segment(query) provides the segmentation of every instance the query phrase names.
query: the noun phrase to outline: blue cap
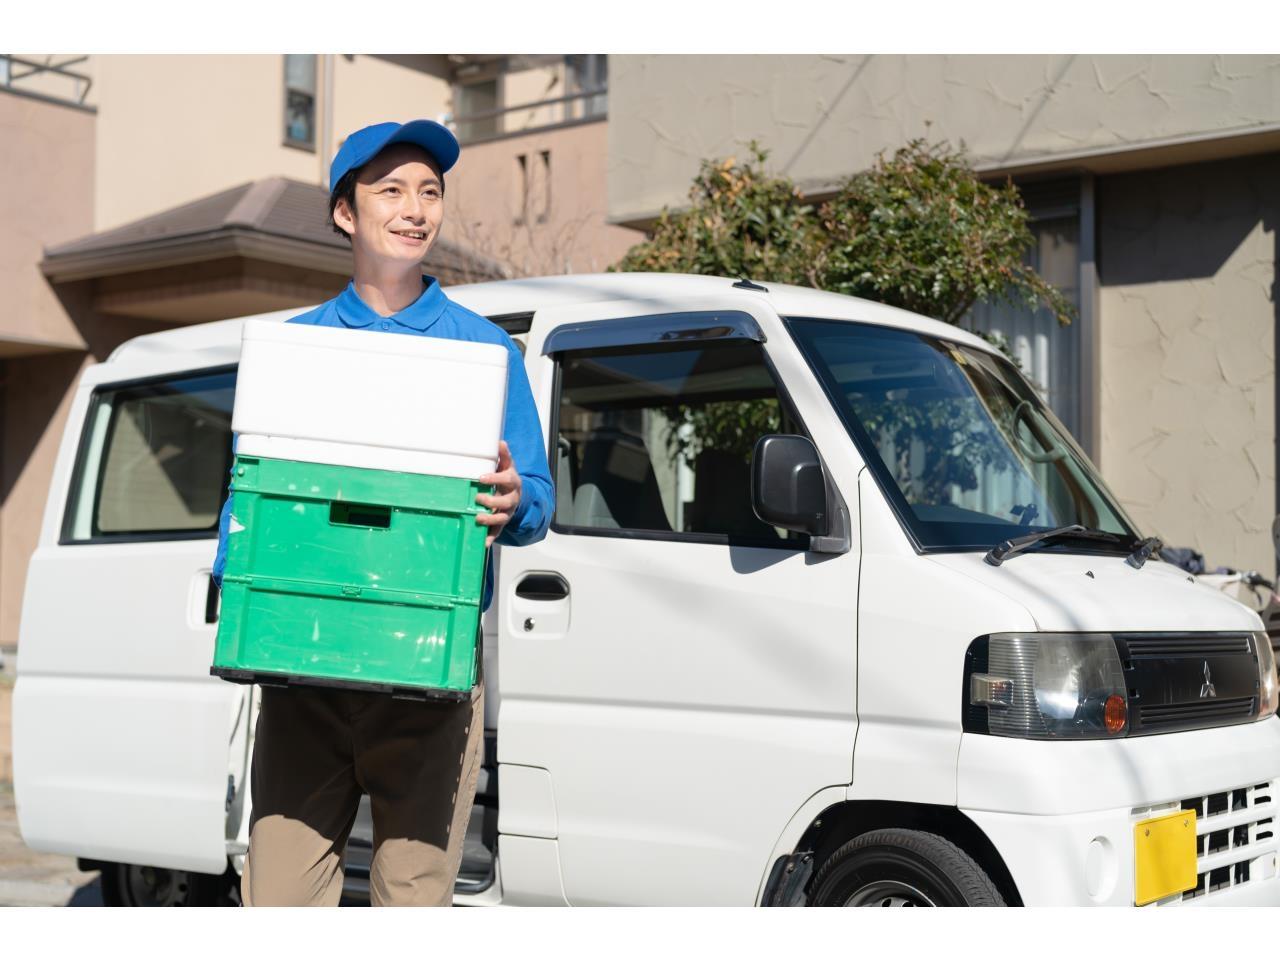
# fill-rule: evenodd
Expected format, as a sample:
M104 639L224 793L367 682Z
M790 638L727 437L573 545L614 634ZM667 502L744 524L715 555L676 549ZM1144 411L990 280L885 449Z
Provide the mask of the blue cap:
M428 152L438 163L442 174L450 169L456 162L460 153L460 147L454 134L444 126L431 120L422 119L405 123L385 122L365 127L348 136L332 161L330 169L329 185L331 194L338 182L346 173L367 163L386 147L395 143L411 143L419 146Z

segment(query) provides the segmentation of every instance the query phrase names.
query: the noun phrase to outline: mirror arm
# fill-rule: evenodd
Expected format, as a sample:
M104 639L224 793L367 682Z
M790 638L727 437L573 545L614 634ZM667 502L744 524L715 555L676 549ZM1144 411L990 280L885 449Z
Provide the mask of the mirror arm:
M828 532L825 536L811 536L809 549L812 553L838 555L846 553L851 549L851 532L849 512L843 498L831 479L831 473L819 454L825 483L827 510L829 519Z

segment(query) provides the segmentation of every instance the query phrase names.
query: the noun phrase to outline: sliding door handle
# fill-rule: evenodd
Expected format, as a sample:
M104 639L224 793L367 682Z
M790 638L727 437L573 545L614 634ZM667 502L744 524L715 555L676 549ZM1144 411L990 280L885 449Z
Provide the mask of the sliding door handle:
M208 578L208 582L205 606L204 623L209 624L217 623L220 605L220 590L211 573Z
M555 573L531 573L524 576L517 584L515 590L516 596L523 599L547 602L561 600L568 598L570 592L568 583L563 577Z

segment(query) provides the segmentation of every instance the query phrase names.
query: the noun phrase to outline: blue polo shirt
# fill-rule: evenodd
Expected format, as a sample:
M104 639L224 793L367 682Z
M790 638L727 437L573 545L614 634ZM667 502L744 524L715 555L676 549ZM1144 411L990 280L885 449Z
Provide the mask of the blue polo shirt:
M382 317L360 298L351 282L339 296L287 322L499 344L508 350L508 384L505 416L502 433L522 482L521 501L495 542L518 547L542 540L549 525L554 502L542 431L521 354L508 335L493 323L447 298L434 277L424 276L424 291L416 301L393 316ZM221 512L217 552L213 567L213 577L220 587L225 566L228 529L233 497L229 496ZM487 564L481 610L487 609L492 598L493 573L491 556Z

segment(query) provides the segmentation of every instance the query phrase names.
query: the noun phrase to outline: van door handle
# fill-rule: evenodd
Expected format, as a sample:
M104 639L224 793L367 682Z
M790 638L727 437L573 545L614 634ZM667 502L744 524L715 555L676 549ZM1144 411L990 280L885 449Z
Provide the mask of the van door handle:
M531 573L522 578L517 584L515 590L516 596L523 599L548 602L566 599L569 595L569 585L563 577L555 573Z
M220 591L211 573L208 580L205 608L204 622L208 624L216 623L218 619L219 608L220 604Z

